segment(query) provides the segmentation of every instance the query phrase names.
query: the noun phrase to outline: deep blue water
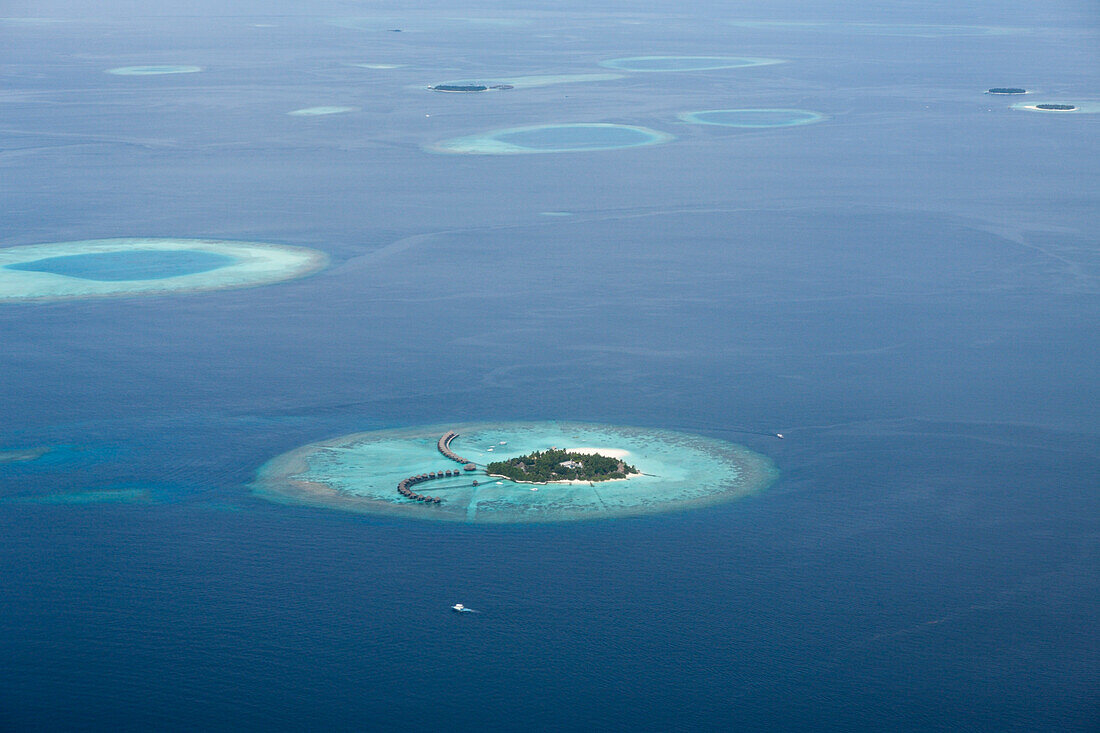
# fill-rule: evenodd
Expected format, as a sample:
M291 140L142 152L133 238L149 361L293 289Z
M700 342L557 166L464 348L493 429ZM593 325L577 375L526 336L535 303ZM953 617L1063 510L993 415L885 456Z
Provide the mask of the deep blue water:
M314 276L267 287L170 296L0 306L0 450L54 446L36 461L0 464L0 730L605 730L1095 730L1100 719L1100 510L1098 185L1100 116L1018 112L985 89L1020 85L1065 100L1100 98L1096 5L1008 2L946 7L930 1L874 9L835 2L777 3L735 14L723 3L661 13L642 7L400 5L221 8L200 2L184 16L132 16L133 8L42 4L32 14L66 23L1 23L0 245L147 235L263 241L324 249L334 264ZM441 526L266 503L247 490L257 466L294 446L357 430L444 422L557 418L685 430L742 443L773 458L782 476L767 492L714 509L628 520L543 526ZM433 142L497 129L575 121L647 126L678 138L658 147L529 156L459 156L425 152ZM645 55L771 57L788 63L462 95L427 92L436 79L602 72L601 60ZM680 123L680 112L735 108L816 110L828 118L814 125L753 130ZM203 66L186 76L114 77L104 69L157 63ZM60 495L122 488L142 501L46 503ZM821 20L880 24L818 30L725 21ZM317 104L359 107L356 113L302 119L285 113ZM1016 34L967 35L965 25L1013 26ZM483 612L453 615L455 601Z
M204 272L234 263L234 258L216 253L186 250L137 250L133 251L92 253L59 256L8 265L7 269L42 272L98 281L119 281L160 279Z

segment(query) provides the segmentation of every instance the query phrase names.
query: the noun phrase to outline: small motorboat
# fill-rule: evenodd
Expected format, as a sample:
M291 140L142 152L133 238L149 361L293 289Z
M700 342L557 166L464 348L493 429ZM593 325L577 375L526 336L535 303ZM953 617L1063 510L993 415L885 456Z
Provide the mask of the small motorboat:
M460 612L464 612L467 610L464 605L460 603L456 603L451 607L453 611Z

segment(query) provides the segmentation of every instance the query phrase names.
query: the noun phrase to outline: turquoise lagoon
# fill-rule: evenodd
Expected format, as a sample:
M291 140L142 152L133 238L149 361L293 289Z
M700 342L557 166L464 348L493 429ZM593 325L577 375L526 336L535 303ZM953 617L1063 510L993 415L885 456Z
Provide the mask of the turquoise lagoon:
M201 66L181 65L145 65L141 66L137 66L119 67L110 69L105 72L114 75L135 76L161 75L194 73L203 71Z
M323 267L328 260L325 254L315 250L258 243L205 240L148 238L132 238L65 242L22 246L0 249L0 302L5 301L150 294L221 289L267 284L305 275Z
M573 123L569 124L555 124L510 128L447 140L430 147L433 151L446 153L489 154L503 155L510 154L573 152L617 149L659 144L671 140L673 136L644 127L606 123Z
M686 113L678 115L681 120L693 124L698 124L746 128L761 128L795 126L814 123L823 120L824 116L815 112L797 109L763 108L759 109L732 109L710 110Z
M591 424L549 421L529 423L511 422L437 426L358 433L307 445L269 461L259 470L254 490L270 500L429 520L498 523L571 521L667 512L728 501L765 488L778 475L771 460L736 444L681 432ZM486 475L485 464L553 447L618 456L644 473L624 480L570 484L525 484ZM424 482L415 490L444 500L439 506L404 499L396 490L401 479L424 473L457 469L460 465L439 454L436 441L450 429L459 432L450 449L478 466L478 472Z
M104 282L156 279L162 279L205 272L236 263L235 259L219 253L191 250L134 250L64 255L6 265L8 269L32 272L41 272Z
M634 72L671 72L712 70L769 65L783 63L783 59L751 57L697 56L637 56L612 59L601 61L600 66Z

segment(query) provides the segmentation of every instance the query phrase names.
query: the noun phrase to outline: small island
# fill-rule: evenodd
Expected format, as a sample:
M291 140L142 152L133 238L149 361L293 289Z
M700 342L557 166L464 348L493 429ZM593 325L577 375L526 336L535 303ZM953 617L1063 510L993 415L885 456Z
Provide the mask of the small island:
M488 90L488 85L472 84L441 84L431 87L432 90L442 92L482 92Z
M575 481L592 482L624 479L631 475L640 474L639 470L617 458L605 456L595 453L581 453L551 448L545 451L537 451L531 454L488 464L486 470L490 476L528 483L571 482Z
M1076 109L1075 105L1065 104L1060 104L1044 103L1035 105L1035 108L1040 110L1055 111L1071 111Z
M1023 88L1001 87L987 89L987 93L992 94L1010 95L1019 94L1027 94L1026 89Z
M429 87L432 91L456 93L476 93L491 90L503 90L514 89L513 85L505 84L499 84L495 85L471 83L467 84L463 83L454 84L456 83L446 84L446 83Z

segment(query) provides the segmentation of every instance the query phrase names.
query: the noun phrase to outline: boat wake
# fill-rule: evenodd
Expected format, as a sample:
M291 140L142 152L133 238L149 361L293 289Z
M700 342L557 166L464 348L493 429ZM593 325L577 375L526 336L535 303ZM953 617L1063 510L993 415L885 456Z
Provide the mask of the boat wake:
M452 610L459 613L481 613L480 611L466 607L460 603L452 606Z

